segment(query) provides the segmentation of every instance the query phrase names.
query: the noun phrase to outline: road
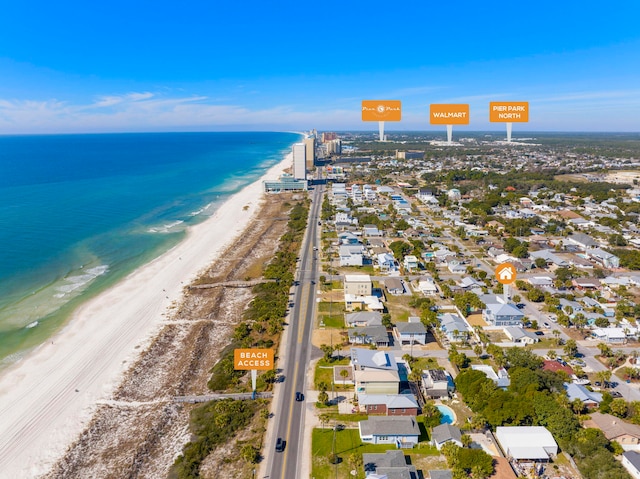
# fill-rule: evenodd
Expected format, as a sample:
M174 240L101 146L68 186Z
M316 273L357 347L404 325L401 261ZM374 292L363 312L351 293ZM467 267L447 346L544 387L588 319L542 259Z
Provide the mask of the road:
M284 479L295 478L299 475L305 417L305 403L294 400L297 392L304 392L306 372L310 360L311 344L311 334L315 312L316 289L319 277L318 256L318 223L324 185L316 185L312 197L312 202L309 215L309 225L302 245L296 286L293 297L294 304L290 317L284 354L286 363L281 373L285 379L282 388L277 392L279 396L275 411L276 433L272 444L267 445L266 454L268 476L272 479ZM275 441L280 438L286 441L284 452L275 452Z

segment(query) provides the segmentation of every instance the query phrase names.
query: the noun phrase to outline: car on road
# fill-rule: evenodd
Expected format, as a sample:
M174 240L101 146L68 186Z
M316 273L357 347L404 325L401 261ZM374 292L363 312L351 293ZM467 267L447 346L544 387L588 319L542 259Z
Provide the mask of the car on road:
M296 392L295 400L299 402L304 401L304 394L300 392Z
M610 391L610 395L614 398L621 398L622 396L622 394L620 392L616 391Z
M286 444L286 440L285 442L282 438L278 438L276 443L275 450L278 452L283 452L285 448Z
M548 329L552 326L549 325L551 324L547 322L543 322L543 324L544 328Z
M526 306L527 305L523 303L520 303L516 304L516 306L518 309L524 309Z
M314 251L317 251L318 249L315 245L313 248Z
M544 332L540 331L535 331L534 334L538 336L543 336L544 334Z

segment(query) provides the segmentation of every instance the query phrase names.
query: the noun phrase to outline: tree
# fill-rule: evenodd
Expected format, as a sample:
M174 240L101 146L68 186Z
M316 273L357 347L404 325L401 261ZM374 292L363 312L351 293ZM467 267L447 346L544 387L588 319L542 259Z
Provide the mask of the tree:
M328 362L332 362L334 358L333 357L333 353L335 349L335 347L326 344L322 344L321 347L320 347L324 354L324 360Z
M540 258L540 257L534 260L535 267L541 269L546 267L546 261L544 258Z
M605 343L601 342L597 344L598 349L600 350L601 356L606 357L611 357L612 355L612 351L610 347L610 346Z
M471 445L472 441L472 439L470 435L466 434L462 434L461 437L461 441L464 447L468 447Z
M413 247L408 243L404 241L395 241L391 243L390 242L389 246L395 257L400 261L402 261L406 255L410 253Z
M241 449L240 454L244 461L250 464L257 464L260 459L260 451L251 444L245 444Z
M617 398L613 399L610 405L610 410L611 414L616 416L620 418L626 418L628 410L628 406L626 402L623 398Z
M349 375L349 373L347 369L343 368L340 371L339 375L342 377L343 381L343 389L346 389L346 379Z
M318 395L318 401L319 403L324 405L328 404L329 400L329 397L326 391L321 391Z
M578 352L577 342L573 339L568 339L570 340L567 340L563 349L566 355L571 358L575 358Z

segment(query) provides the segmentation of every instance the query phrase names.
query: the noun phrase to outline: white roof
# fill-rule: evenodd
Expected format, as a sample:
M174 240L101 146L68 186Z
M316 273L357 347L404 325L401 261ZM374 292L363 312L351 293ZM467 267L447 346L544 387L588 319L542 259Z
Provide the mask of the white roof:
M557 454L558 446L550 432L545 427L539 426L512 426L510 427L497 427L495 435L503 450L507 455L515 459L548 459L550 454Z
M358 274L352 274L350 275L345 275L345 282L371 282L371 280L370 275Z

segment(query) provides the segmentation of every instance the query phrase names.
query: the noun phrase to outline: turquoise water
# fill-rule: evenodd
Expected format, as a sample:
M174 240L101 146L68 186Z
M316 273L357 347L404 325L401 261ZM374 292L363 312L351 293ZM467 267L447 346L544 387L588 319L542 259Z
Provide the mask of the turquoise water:
M437 409L441 412L442 416L441 420L441 424L453 424L455 420L455 414L452 410L452 409L447 406L441 405L436 405Z
M20 357L27 350L43 341L59 328L77 305L168 249L183 238L186 227L210 216L225 199L262 175L266 169L280 161L300 137L293 133L262 133L188 133L10 136L0 137L0 314L0 364L6 364Z

